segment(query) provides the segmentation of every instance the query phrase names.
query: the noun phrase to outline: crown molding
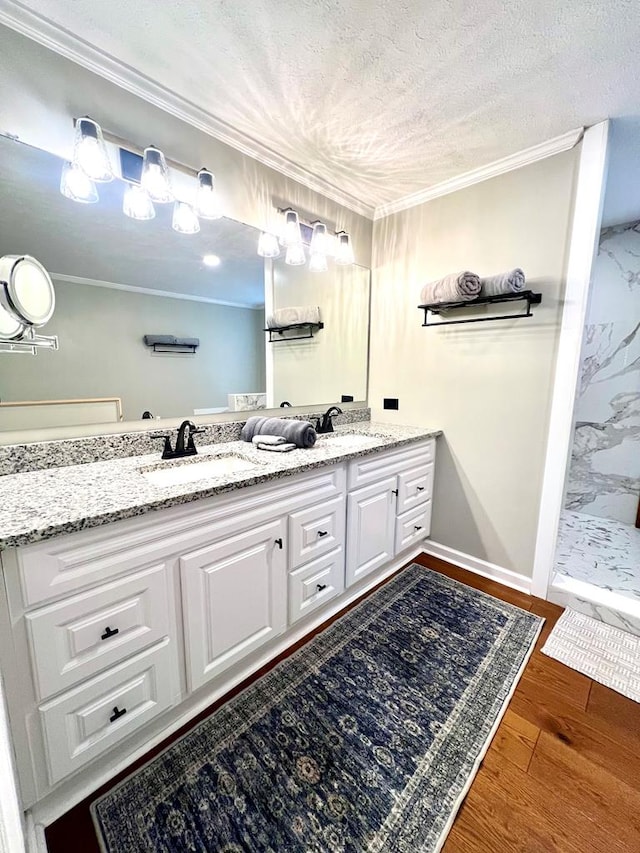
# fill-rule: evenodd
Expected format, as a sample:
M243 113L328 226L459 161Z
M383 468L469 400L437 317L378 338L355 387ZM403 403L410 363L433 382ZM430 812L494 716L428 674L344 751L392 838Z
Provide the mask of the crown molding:
M403 211L439 197L452 193L567 150L572 149L582 138L585 129L581 127L488 164L391 202L376 207L373 220L378 220L395 213Z
M52 272L49 276L55 281L79 285L86 285L136 293L148 296L164 297L174 299L219 305L248 310L263 310L265 306L241 303L164 290L100 280L96 280Z
M163 86L51 21L14 0L0 0L0 23L12 29L148 102L270 168L356 213L372 219L374 214L374 206L365 203L309 170L303 168L208 112L192 102Z

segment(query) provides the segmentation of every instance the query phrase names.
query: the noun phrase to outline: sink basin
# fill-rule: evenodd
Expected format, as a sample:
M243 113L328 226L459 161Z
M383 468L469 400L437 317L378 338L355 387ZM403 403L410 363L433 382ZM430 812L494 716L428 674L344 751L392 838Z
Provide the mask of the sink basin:
M190 459L171 465L157 466L153 468L141 469L140 473L151 484L157 486L168 486L179 485L206 479L224 476L256 468L255 462L237 455L229 454L230 455L219 456L194 460Z
M332 446L343 448L367 447L378 443L385 436L370 434L363 434L347 433L343 434L335 433L329 433L317 437L323 444L326 442Z

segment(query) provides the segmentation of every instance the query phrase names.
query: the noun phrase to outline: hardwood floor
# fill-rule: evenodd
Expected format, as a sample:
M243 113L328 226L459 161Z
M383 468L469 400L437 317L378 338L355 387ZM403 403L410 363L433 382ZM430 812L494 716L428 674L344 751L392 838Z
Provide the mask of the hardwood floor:
M457 568L425 554L414 561L546 618L546 624L511 702L443 847L443 853L601 853L640 853L640 705L541 654L540 649L563 609L557 606ZM49 853L100 853L88 809L97 791L49 827L46 832Z

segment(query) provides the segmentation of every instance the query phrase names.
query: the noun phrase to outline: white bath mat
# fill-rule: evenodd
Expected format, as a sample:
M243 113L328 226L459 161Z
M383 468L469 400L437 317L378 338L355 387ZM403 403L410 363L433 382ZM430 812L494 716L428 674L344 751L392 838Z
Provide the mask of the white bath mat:
M575 611L566 609L556 624L542 649L543 653L555 659L635 701L640 702L640 637L631 634Z

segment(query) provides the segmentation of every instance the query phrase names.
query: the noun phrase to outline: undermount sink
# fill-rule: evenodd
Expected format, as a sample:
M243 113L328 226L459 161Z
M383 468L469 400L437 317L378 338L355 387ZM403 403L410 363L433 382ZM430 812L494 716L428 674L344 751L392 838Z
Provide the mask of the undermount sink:
M140 472L147 481L156 486L168 486L179 485L200 480L224 476L255 468L256 464L250 460L237 455L229 454L230 455L219 456L195 460L187 459L172 465L156 466L152 468L141 469Z

